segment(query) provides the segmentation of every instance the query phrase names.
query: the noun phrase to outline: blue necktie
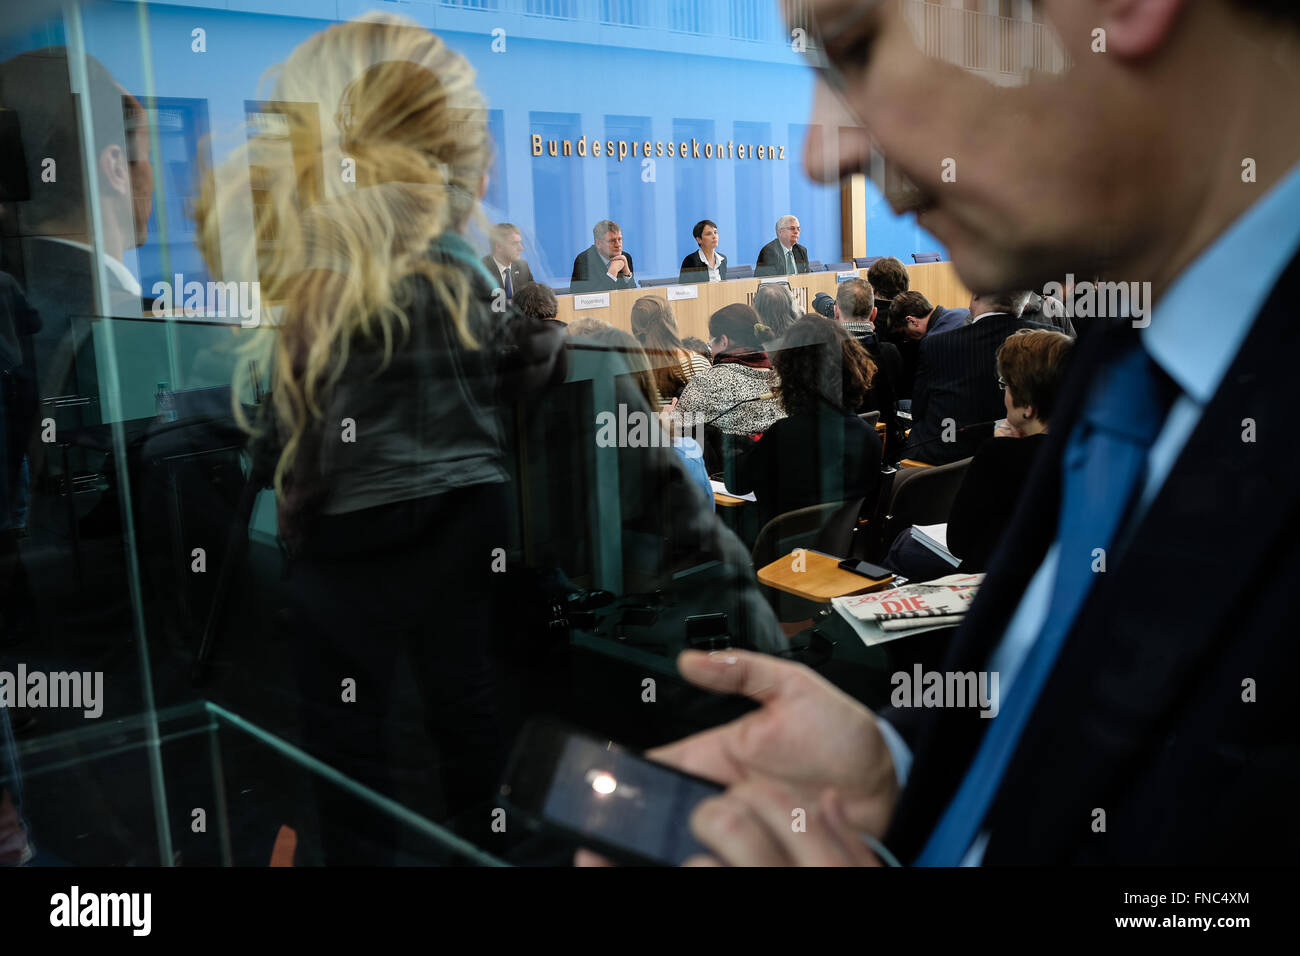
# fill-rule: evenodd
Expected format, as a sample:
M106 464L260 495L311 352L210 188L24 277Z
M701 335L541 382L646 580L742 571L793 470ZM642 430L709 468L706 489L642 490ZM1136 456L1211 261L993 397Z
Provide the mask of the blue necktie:
M504 287L506 294L508 300L512 300L514 293L511 274L512 268L508 267L503 271Z
M1120 359L1105 368L1093 386L1084 415L1070 436L1064 455L1061 511L1058 526L1059 560L1047 618L983 740L962 783L915 862L921 866L958 866L973 842L996 793L1026 723L1097 573L1095 548L1111 549L1121 524L1142 487L1148 455L1178 388L1159 370L1136 342Z

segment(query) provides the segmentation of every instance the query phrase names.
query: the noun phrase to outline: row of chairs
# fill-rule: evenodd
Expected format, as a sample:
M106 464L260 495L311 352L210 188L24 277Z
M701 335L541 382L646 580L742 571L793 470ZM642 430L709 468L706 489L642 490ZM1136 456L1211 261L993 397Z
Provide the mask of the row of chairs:
M825 264L819 261L809 261L809 272L837 272L868 268L882 257L872 257L856 257L850 260ZM728 279L745 279L754 277L754 265L742 265L728 268ZM678 277L637 280L640 288L660 287L678 284ZM925 253L911 253L916 264L942 262L940 252L929 252ZM570 289L567 287L554 289L557 295L569 294Z
M900 531L911 526L946 523L971 458L966 459L939 466L887 468L883 471L880 491L875 501L864 498L814 505L778 515L765 524L755 541L751 555L757 568L800 546L841 558L853 558L879 563L885 558L894 539Z

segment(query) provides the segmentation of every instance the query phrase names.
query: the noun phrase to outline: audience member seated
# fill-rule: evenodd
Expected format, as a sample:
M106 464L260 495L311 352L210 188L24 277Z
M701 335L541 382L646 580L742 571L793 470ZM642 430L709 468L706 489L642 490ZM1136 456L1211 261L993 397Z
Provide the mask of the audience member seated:
M656 375L649 358L633 336L609 325L582 334L581 339L621 354L625 359L639 391L644 396L649 411L660 412L663 401L656 385ZM671 402L658 416L659 427L672 435L672 447L690 476L700 488L710 508L714 507L712 488L704 462L703 449L694 438L679 433L675 430L672 416L673 408ZM648 297L652 301L662 301Z
M522 258L523 244L521 232L517 226L507 221L495 224L490 231L491 253L482 259L483 264L498 286L505 291L508 300L513 300L519 290L534 280L528 263Z
M682 338L683 345L688 349L703 357L711 366L712 362L712 352L708 343L701 339L694 337Z
M832 317L866 349L879 371L865 397L861 411L880 411L880 420L886 427L886 455L891 462L896 461L901 453L904 441L903 429L897 415L898 382L903 373L902 358L896 345L881 340L874 325L878 316L874 291L869 282L860 278L852 278L840 283L832 304Z
M586 336L601 332L606 329L614 328L606 321L594 316L582 316L567 324L566 329L567 334L572 337Z
M910 276L905 265L896 257L888 256L875 260L868 269L867 280L873 289L878 318L879 330L887 340L892 340L888 326L892 301L899 295L910 290Z
M634 303L631 313L631 324L634 336L644 349L653 371L654 379L661 401L667 403L679 397L687 382L699 372L707 371L711 366L708 360L685 347L679 338L675 320L665 300L655 296L643 296Z
M971 296L971 324L940 334L926 334L921 343L912 404L913 427L903 455L936 465L968 458L992 430L992 422L1003 417L1003 403L996 376L996 352L1008 335L1022 328L1043 328L1039 325L1019 318L1029 293L1025 291Z
M880 482L882 445L875 429L856 414L877 370L866 351L837 322L809 313L787 332L785 345L773 358L779 381L776 390L786 416L772 424L754 446L739 454L727 475L729 489L739 493L755 493L760 527L777 515L803 507L864 497L874 503Z
M593 227L594 243L575 258L571 280L570 291L575 294L606 291L616 289L635 288L632 256L623 251L623 238L620 225L610 220L602 220Z
M554 291L549 286L534 282L518 287L513 299L514 306L524 315L530 318L551 321L562 327L566 324L557 320L558 304Z
M760 284L753 301L753 305L761 320L773 333L777 340L801 317L795 307L792 291L788 285L781 283ZM774 341L769 347L775 348L779 347L779 341Z
M756 261L755 272L756 277L805 273L810 271L807 249L798 243L800 232L800 224L795 216L786 214L778 219L776 225L777 237L761 248Z
M933 306L920 292L906 291L895 297L883 320L891 329L891 339L898 346L903 364L903 388L908 398L912 397L921 340L930 335L935 335L961 327L969 321L970 315L968 309L948 309L938 306Z
M717 251L718 241L718 233L716 222L706 219L697 223L693 229L693 236L699 248L685 257L681 265L679 275L679 284L726 281L726 257Z
M744 448L785 414L774 393L779 379L764 344L772 338L772 331L761 323L755 309L740 303L733 303L718 310L709 318L710 346L714 356L712 368L693 377L683 391L676 407L688 428L705 426L706 460L710 473L722 471L723 446Z
M1023 329L1008 336L997 352L996 364L1007 418L976 451L957 494L947 524L947 545L950 552L961 560L958 571L979 572L986 570L1003 531L1011 519L1044 440L1073 346L1072 338L1054 330ZM953 567L914 540L910 528L902 530L893 543L885 565L913 580L928 580L953 572Z

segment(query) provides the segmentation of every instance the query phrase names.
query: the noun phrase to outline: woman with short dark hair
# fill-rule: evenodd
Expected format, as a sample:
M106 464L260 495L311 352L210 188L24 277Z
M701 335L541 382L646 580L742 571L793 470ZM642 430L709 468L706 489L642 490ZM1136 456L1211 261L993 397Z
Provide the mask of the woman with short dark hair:
M693 229L693 236L699 247L697 251L689 253L682 262L679 274L679 284L726 281L726 257L717 251L718 241L718 229L716 223L706 218L697 223Z

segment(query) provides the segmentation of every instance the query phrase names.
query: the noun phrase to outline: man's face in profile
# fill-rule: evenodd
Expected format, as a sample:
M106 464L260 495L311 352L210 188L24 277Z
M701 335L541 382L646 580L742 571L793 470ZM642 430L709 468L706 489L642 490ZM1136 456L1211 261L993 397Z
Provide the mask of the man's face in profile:
M1054 28L1072 62L1061 74L1036 76L1020 86L999 86L984 77L929 55L919 48L899 3L888 0L812 0L811 7L823 36L826 58L843 83L838 96L819 83L812 129L851 125L844 107L862 126L839 135L839 156L829 156L821 136L809 134L804 159L813 178L829 181L867 168L873 142L900 174L887 184L886 196L896 212L915 211L920 225L945 244L962 279L970 286L989 288L1031 287L1070 271L1104 268L1107 261L1121 261L1158 222L1157 209L1144 208L1144 184L1159 173L1159 143L1146 116L1125 112L1122 103L1107 102L1117 71L1129 69L1114 57L1089 51L1091 32L1106 12L1103 0L1041 0L1034 5L1049 29Z

